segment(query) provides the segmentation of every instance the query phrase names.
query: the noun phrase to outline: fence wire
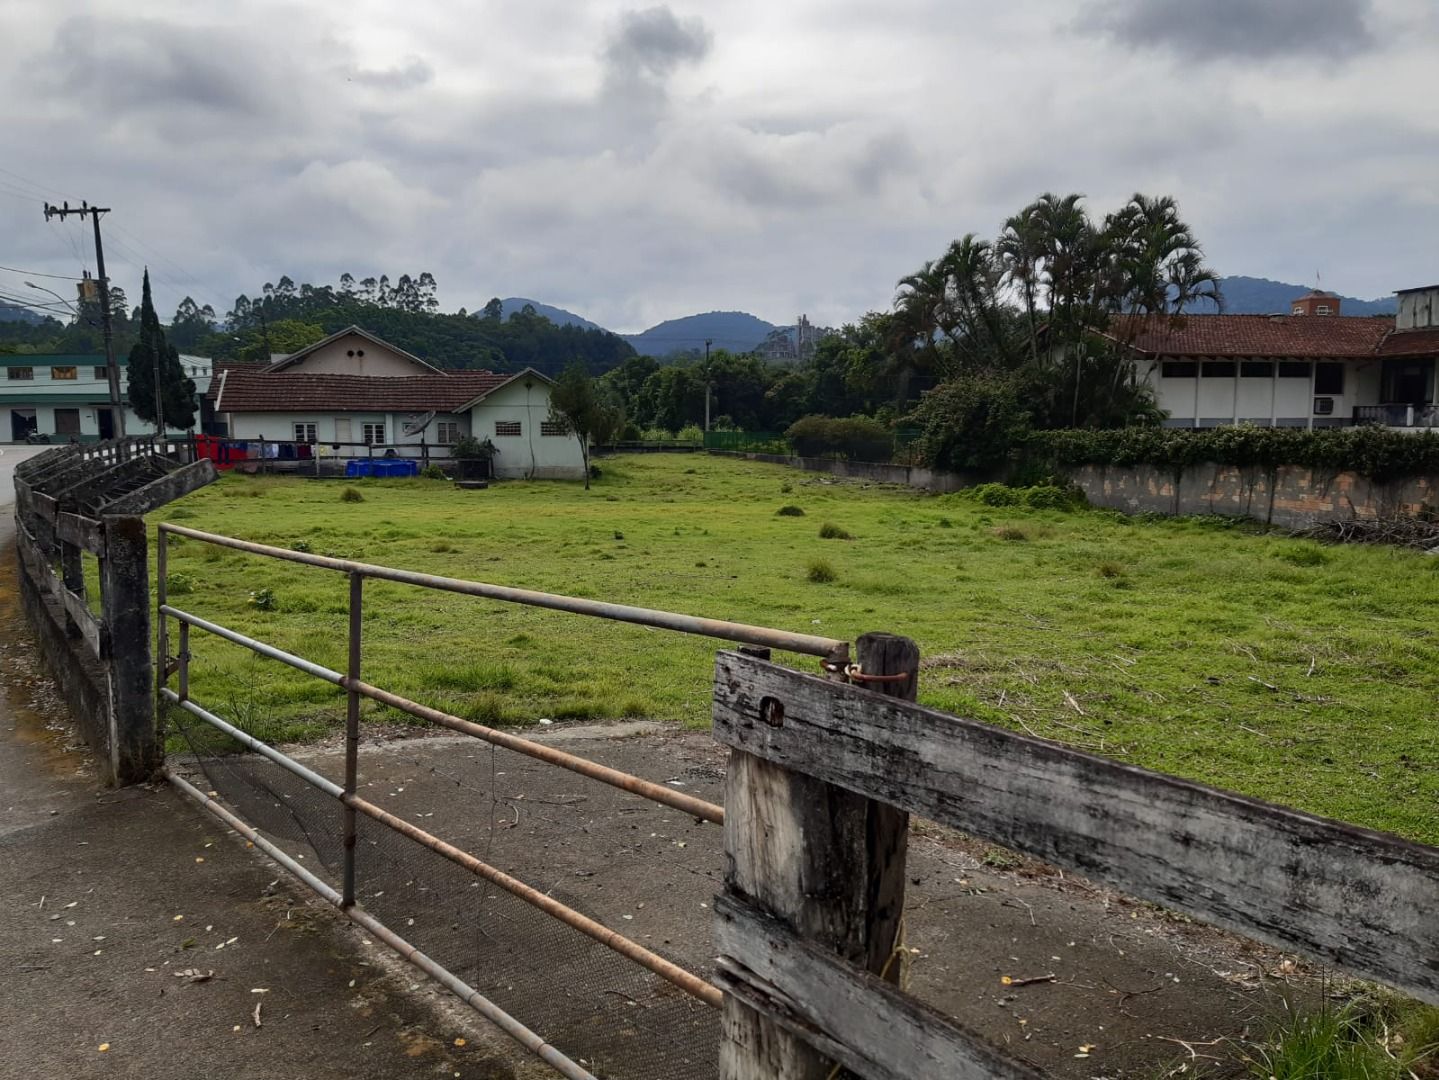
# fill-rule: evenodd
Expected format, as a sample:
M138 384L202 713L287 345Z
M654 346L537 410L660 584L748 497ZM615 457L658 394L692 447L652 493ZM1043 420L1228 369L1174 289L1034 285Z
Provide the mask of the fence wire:
M717 1076L719 1013L580 932L382 824L359 815L356 858L356 899L363 908L603 1080L666 1080L680 1076L704 1079ZM523 799L524 815L552 818L542 855L523 848L532 836L509 823L519 818L515 777L520 755L477 744L479 750L440 765L392 753L384 764L408 769L433 791L436 814L418 823L491 864L510 871L553 898L625 934L630 927L564 885L581 852L594 859L583 828L569 828L575 805L565 800ZM203 774L205 784L242 817L334 882L338 880L343 853L340 804L270 761L244 751L235 740L187 714L171 710L171 723L191 755L171 763ZM657 844L632 849L707 897L717 891L719 870L670 862ZM684 956L648 939L642 943L707 978L711 973L708 947L690 947ZM361 751L361 794L386 808L393 781L365 786L367 755ZM608 798L611 790L569 777L565 785L585 784L585 798ZM248 726L219 705L214 711L244 730ZM653 873L636 881L641 893L659 880ZM537 881L537 859L555 865ZM615 792L631 811L638 799ZM696 904L696 920L708 917ZM707 945L708 927L697 934Z

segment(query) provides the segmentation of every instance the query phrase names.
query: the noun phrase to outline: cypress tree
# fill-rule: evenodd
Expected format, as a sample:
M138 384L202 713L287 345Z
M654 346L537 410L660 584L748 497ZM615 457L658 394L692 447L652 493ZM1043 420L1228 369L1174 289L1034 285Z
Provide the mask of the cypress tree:
M167 342L153 305L147 268L144 275L138 340L129 352L127 372L127 396L131 410L142 420L154 426L160 413L156 406L155 378L156 358L158 354L161 384L159 397L163 413L163 426L170 430L186 430L194 426L195 418L195 384L184 372L177 349Z

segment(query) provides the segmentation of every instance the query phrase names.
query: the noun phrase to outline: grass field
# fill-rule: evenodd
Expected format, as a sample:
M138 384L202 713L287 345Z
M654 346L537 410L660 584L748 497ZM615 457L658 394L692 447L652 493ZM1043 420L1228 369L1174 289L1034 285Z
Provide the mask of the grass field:
M1131 519L1109 512L1010 509L699 455L649 455L607 460L591 492L564 482L508 483L477 493L430 481L359 481L363 502L342 501L343 483L230 476L153 516L239 537L413 569L849 638L873 629L909 635L922 649L921 700L938 707L1235 790L1434 843L1439 832L1439 558L1381 548L1325 548L1222 519ZM485 723L643 715L697 726L707 724L714 643L698 638L370 581L366 584L365 679ZM347 586L341 575L184 541L170 551L171 603L342 670ZM193 696L273 740L313 739L343 717L343 698L330 686L197 632ZM273 611L249 602L258 590L270 590Z

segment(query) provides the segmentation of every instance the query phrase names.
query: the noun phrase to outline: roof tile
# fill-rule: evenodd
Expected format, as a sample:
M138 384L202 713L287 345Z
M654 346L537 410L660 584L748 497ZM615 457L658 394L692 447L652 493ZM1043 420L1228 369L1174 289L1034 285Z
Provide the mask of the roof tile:
M1278 315L1205 315L1170 317L1117 317L1112 323L1109 335L1149 355L1323 358L1343 359L1375 356L1393 328L1393 317L1300 316Z
M514 376L482 371L470 371L447 374L395 377L271 372L235 367L228 370L219 407L220 412L364 410L378 412L453 411L475 398L484 395Z

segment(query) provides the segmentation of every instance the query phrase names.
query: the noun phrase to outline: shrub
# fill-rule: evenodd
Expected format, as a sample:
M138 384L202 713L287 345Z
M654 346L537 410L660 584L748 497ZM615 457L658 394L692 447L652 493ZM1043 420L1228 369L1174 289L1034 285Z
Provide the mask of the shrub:
M826 522L821 527L819 531L819 537L823 539L832 539L849 540L853 539L852 535L845 529L830 522Z
M472 436L462 436L451 446L450 451L452 457L459 460L490 460L496 452L495 448L488 438L483 440L477 439Z
M1033 395L1020 377L1007 374L980 373L965 375L945 383L925 395L909 419L921 429L912 446L915 458L932 467L962 471L994 469L1008 463L1030 433L1031 419L1028 403Z
M810 415L802 418L786 429L785 436L799 456L822 456L831 455L855 461L888 462L893 452L893 433L882 424L867 417L835 418Z
M697 424L689 424L682 428L678 433L676 437L677 441L687 442L702 443L704 438L704 432Z
M192 576L182 573L172 573L168 575L166 583L167 595L181 595L191 593L195 586L195 580Z
M1082 491L1072 487L1063 487L1050 483L1027 487L1014 487L999 483L986 483L964 489L959 493L960 497L992 507L1013 507L1020 506L1032 509L1047 509L1070 510L1082 508L1087 505L1087 500Z
M340 501L350 503L357 503L365 501L364 495L357 489L348 485L342 491L340 495Z
M422 478L432 480L447 480L448 476L438 464L430 463L420 470L419 475Z
M837 571L829 562L823 559L813 559L808 563L806 575L808 580L813 583L825 584L835 582L838 577Z
M793 517L798 517L805 516L805 511L798 506L791 504L787 504L776 511L776 516Z

